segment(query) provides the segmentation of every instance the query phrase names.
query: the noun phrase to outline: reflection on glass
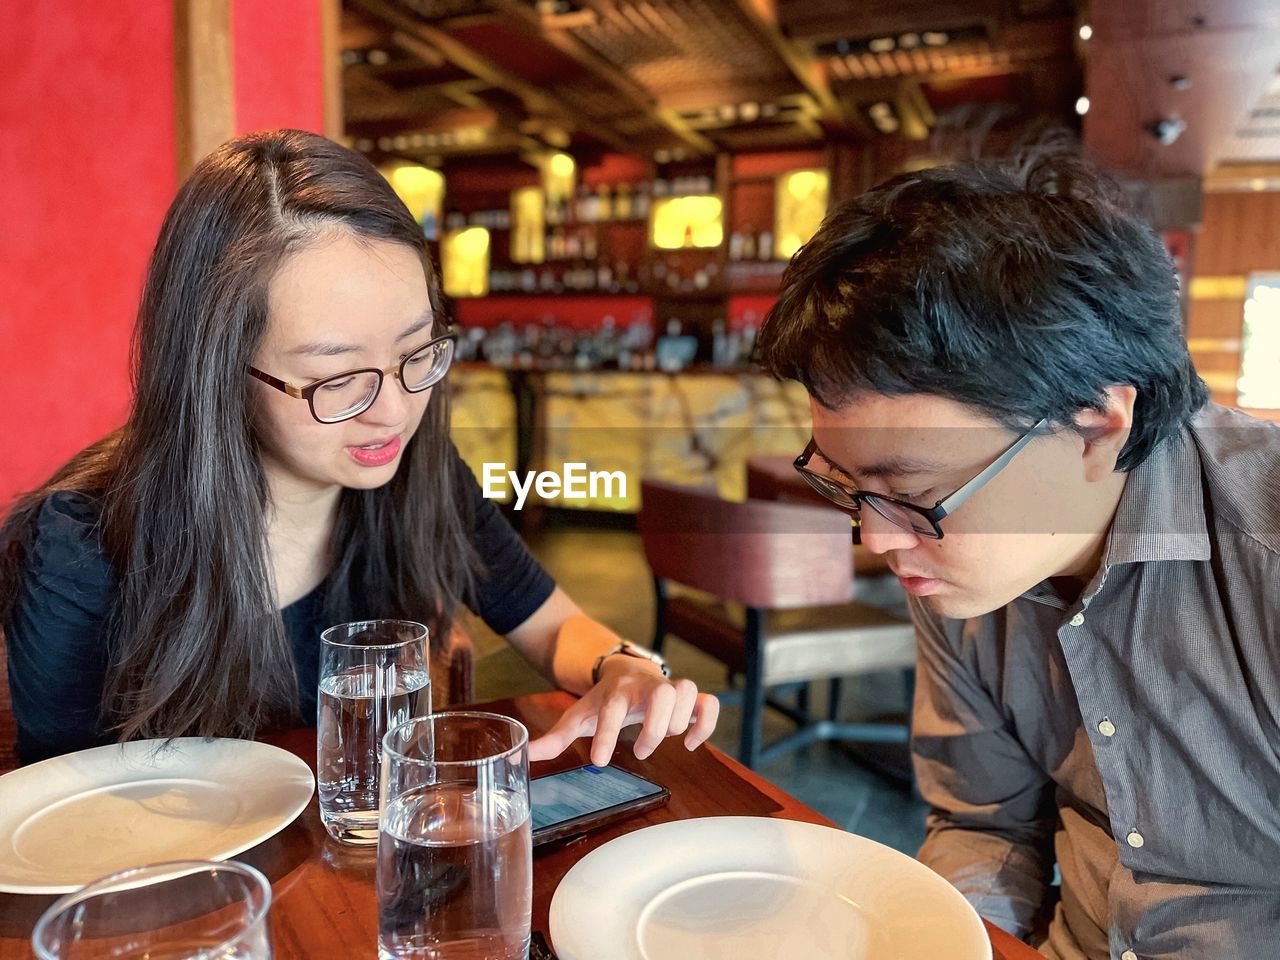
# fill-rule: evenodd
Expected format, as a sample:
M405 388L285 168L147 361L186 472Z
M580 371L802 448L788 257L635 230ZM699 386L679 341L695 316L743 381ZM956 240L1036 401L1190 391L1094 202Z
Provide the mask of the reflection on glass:
M1238 404L1243 407L1280 409L1280 274L1254 274L1250 276L1249 294L1244 307L1244 321L1240 375L1238 381Z
M672 197L655 200L652 209L652 244L660 249L705 248L720 246L723 239L723 203L717 195L689 195Z
M554 206L568 201L574 194L575 184L576 164L572 155L556 152L546 156L542 165L543 185L547 203Z
M829 190L829 175L824 169L806 169L789 172L778 178L775 193L775 258L788 259L815 234L826 213Z
M451 297L478 297L487 295L489 287L490 235L487 229L480 227L469 227L447 233L442 244L441 254L444 291Z
M423 229L428 240L436 240L444 191L444 178L441 172L407 162L399 162L383 166L380 170Z
M532 186L516 189L511 195L512 230L511 235L511 258L514 263L543 263L545 259L545 195L542 188Z

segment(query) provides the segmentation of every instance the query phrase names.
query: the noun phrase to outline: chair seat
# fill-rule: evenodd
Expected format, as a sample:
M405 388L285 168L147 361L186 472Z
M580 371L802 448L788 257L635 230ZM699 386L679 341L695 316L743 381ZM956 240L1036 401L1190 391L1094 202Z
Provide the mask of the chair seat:
M765 612L763 682L767 686L791 682L823 679L873 671L910 669L915 667L915 631L912 623L865 604L853 603ZM736 673L745 669L744 625L746 620L744 607L704 599L690 593L671 597L666 613L668 632L688 640L725 662Z

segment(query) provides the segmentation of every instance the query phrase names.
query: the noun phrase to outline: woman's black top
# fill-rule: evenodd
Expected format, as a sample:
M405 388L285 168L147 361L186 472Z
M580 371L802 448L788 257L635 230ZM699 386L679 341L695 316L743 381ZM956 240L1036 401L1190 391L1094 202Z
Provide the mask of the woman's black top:
M117 577L96 534L98 511L92 500L78 493L52 493L42 506L31 539L24 544L25 571L10 621L5 627L9 678L21 760L25 763L113 741L100 713L107 661L104 627L115 598ZM472 540L487 573L478 581L469 605L496 632L504 635L525 621L550 597L555 585L493 503L485 498L471 471L457 461L457 475L464 477L474 516ZM300 694L299 711L303 719L315 717L321 631L329 625L323 621L325 582L307 595L280 611L291 645Z

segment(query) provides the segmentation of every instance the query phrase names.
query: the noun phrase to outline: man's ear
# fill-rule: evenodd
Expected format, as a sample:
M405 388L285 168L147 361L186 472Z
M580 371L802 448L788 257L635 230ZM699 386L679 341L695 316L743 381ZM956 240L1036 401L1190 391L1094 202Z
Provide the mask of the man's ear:
M1133 423L1133 413L1137 389L1130 385L1113 385L1104 389L1105 411L1083 410L1075 418L1076 429L1084 441L1083 457L1085 462L1085 477L1088 482L1097 482L1114 473L1117 461L1129 437Z

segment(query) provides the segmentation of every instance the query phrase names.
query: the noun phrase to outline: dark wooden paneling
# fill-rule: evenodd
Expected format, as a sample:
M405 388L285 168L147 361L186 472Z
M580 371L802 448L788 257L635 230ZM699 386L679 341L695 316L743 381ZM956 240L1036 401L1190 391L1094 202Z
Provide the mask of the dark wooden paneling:
M1250 192L1246 193L1212 193L1204 196L1203 225L1197 240L1195 276L1238 276L1257 271L1280 271L1280 192Z

